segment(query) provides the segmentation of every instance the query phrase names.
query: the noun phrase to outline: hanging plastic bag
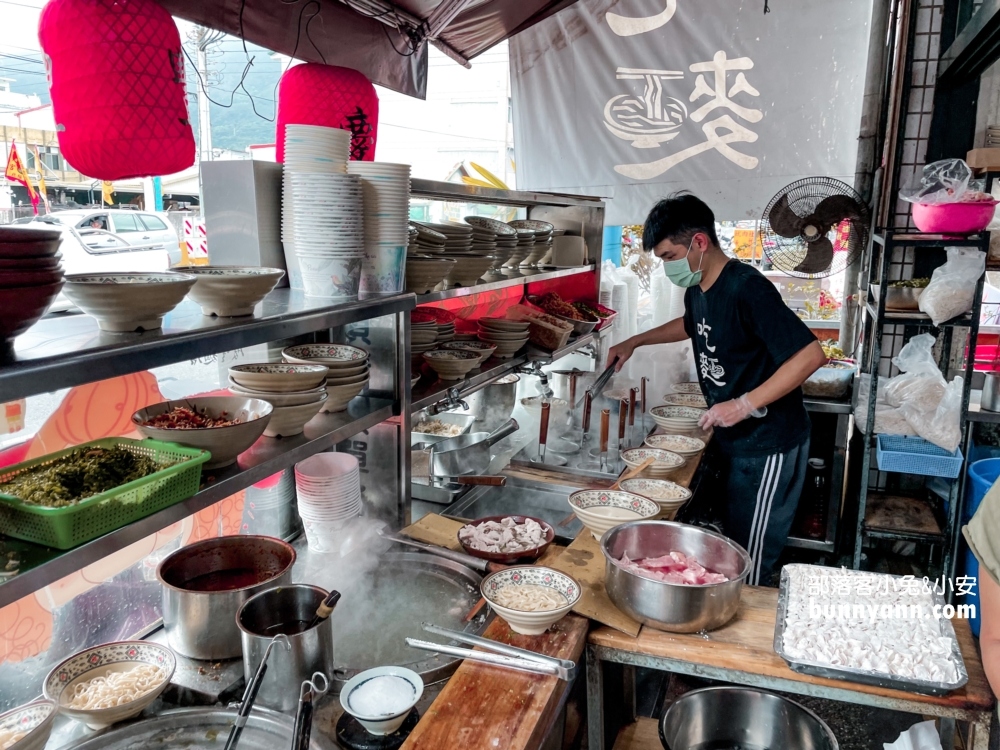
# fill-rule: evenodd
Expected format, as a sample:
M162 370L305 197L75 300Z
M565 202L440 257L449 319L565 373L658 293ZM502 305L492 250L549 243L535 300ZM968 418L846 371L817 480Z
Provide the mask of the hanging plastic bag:
M880 394L888 407L899 408L905 403L914 404L923 411L934 411L944 394L947 383L942 376L933 356L934 336L926 333L913 337L891 361L903 373L887 381L884 392Z
M875 433L880 434L911 436L916 436L916 432L906 419L900 409L888 406L885 402L885 390L888 382L882 379L879 383L875 415ZM863 432L867 432L868 402L870 387L870 376L860 377L859 384L857 408L855 412L858 425Z
M918 304L920 310L929 316L935 326L971 311L974 302L977 283L985 270L986 255L975 248L949 247L947 251L947 262L933 271L930 283L920 296Z
M959 376L946 386L944 393L936 408L932 410L921 408L920 401L910 401L903 404L899 409L920 437L949 452L954 452L958 447L960 440L960 419L963 385L963 378Z
M900 191L900 197L907 202L933 205L960 202L966 199L966 193L969 192L972 179L972 171L965 161L960 159L948 159L927 164L923 169L920 186L913 189Z

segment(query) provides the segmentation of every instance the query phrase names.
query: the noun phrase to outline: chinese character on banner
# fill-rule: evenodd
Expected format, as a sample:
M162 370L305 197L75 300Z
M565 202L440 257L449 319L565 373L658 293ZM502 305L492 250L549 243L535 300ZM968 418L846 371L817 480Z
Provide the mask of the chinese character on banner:
M664 0L665 7L663 11L648 17L629 17L610 12L606 13L606 19L611 30L618 36L632 36L655 30L667 24L673 17L676 12L677 0Z

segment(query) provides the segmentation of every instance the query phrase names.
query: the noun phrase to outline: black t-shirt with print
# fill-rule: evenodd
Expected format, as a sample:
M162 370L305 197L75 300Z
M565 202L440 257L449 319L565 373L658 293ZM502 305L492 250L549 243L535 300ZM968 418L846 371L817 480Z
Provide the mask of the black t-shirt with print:
M697 285L686 290L684 327L694 346L694 354L701 387L709 406L737 398L757 388L774 374L781 365L816 339L804 323L786 306L775 286L754 267L731 260L706 293ZM801 388L768 405L766 417L749 418L731 428L716 428L714 438L729 455L760 455L786 451L802 443L809 434L809 420L803 404Z

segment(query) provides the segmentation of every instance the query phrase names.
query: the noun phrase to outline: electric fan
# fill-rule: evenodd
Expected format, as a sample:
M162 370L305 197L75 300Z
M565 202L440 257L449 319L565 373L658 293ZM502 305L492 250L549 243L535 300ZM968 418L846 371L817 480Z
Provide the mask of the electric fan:
M844 270L859 257L867 244L870 218L869 209L855 190L848 185L832 178L816 177L800 180L788 185L772 198L761 219L761 233L765 258L774 268L792 277L811 278L833 275Z

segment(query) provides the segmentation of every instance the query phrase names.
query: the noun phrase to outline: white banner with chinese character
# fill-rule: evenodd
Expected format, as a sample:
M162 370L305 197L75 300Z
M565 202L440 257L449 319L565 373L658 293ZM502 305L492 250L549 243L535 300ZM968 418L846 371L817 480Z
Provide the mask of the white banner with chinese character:
M677 190L690 190L707 201L721 220L757 219L774 193L797 179L818 174L854 183L872 0L771 0L771 13L763 14L764 0L583 0L510 39L518 188L583 193L608 196L608 225L641 223L655 200Z

